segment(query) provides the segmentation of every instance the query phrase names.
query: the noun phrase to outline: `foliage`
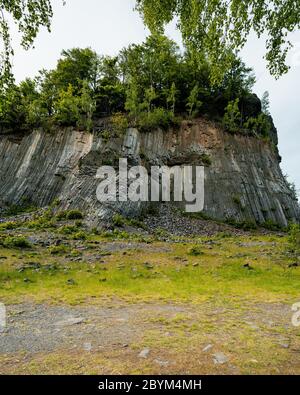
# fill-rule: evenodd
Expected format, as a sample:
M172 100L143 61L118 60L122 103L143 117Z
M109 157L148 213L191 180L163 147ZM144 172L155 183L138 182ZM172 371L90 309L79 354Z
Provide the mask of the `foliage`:
M202 102L198 100L199 92L199 87L197 83L192 90L187 100L187 106L189 117L193 117L197 115L198 111L202 104Z
M13 49L11 45L11 38L9 26L9 21L11 20L18 25L17 26L22 35L21 45L24 49L28 49L33 43L41 26L45 26L50 32L50 24L52 16L52 8L50 0L0 0L1 15L0 16L0 34L2 41L3 50L0 54L1 58L0 69L0 85L3 85L7 83L11 80L11 60L13 53Z
M84 217L83 213L81 211L77 210L71 210L69 211L68 211L66 215L66 219L70 220L74 220L83 219Z
M226 0L211 1L183 0L136 0L137 8L142 15L146 24L152 32L163 32L164 26L176 17L178 21L178 25L185 45L196 54L206 53L212 65L212 80L216 82L221 81L226 71L231 67L233 60L232 52L242 50L252 29L258 37L266 37L266 58L270 72L277 77L287 72L286 57L292 45L287 34L300 28L300 3L293 0L250 0L246 1Z
M269 118L265 113L261 112L257 117L251 117L247 119L243 126L244 128L253 132L254 134L259 135L266 137L267 137L271 129L271 123Z
M265 136L269 130L266 97L261 112L261 101L251 92L255 79L251 69L232 53L232 65L225 71L223 79L216 85L211 83L212 64L210 58L203 52L196 55L189 49L181 52L175 42L163 35L156 33L148 37L143 44L128 46L115 57L101 56L89 48L75 48L63 51L55 69L47 71L42 69L34 79L27 79L18 85L12 83L0 89L0 133L8 133L18 131L23 132L41 127L48 131L55 125L76 127L82 130L93 131L96 119L109 117L116 136L121 136L129 126L138 126L145 130L161 127L165 128L176 123L177 115L191 118L204 115L219 122L223 117L224 128L232 132L241 131L245 128L256 134ZM113 135L109 131L107 140Z
M238 132L241 125L241 115L238 104L239 104L239 99L237 99L233 101L230 101L225 110L225 113L223 119L223 125L225 129L231 133L236 133Z
M150 131L158 128L167 129L169 126L176 125L176 119L171 111L166 110L163 108L155 108L152 112L148 113L149 112L143 112L139 114L138 122L138 126L144 131Z
M291 249L297 253L299 253L300 251L300 228L299 224L291 224L289 230L289 242Z
M27 248L31 248L31 245L27 238L20 236L9 236L0 241L0 244L7 248L18 248L22 249L22 248L26 249Z

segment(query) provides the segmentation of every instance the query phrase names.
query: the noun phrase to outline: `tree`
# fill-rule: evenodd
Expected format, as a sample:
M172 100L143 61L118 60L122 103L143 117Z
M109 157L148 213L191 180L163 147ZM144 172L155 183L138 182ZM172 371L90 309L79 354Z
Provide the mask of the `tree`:
M154 88L152 87L145 90L145 105L147 109L148 114L150 114L152 105L152 103L156 98L157 96Z
M92 129L92 121L93 117L96 107L95 100L93 99L91 90L87 81L83 81L83 86L81 91L81 95L79 101L79 106L80 110L81 118L78 123L78 125L84 128L89 131Z
M270 115L270 104L269 93L267 90L263 95L261 100L262 112L267 115Z
M157 96L155 100L157 106L165 106L167 99L166 95L171 83L176 82L180 75L179 69L181 60L181 55L178 47L175 42L162 35L155 34L148 37L144 43L139 45L132 45L122 51L120 55L120 66L124 83L128 85L133 78L140 89L143 99L145 96L145 91L151 87L155 90Z
M100 78L100 59L96 52L89 48L73 48L69 50L62 50L61 57L58 61L56 68L51 75L52 83L56 86L58 90L67 89L69 85L72 85L75 93L79 93L83 86L83 81L86 81L94 91L98 83L98 79Z
M58 124L64 126L73 126L77 125L77 124L80 119L80 107L79 98L74 95L74 90L72 86L73 85L69 85L67 89L60 92L58 100L55 102L54 109L55 119Z
M125 110L129 111L130 115L134 117L135 122L136 121L140 111L140 107L139 92L137 83L135 79L131 79L129 86L126 93L127 95L125 106Z
M1 59L0 68L0 84L5 84L12 78L11 73L11 59L14 53L11 44L11 38L9 26L9 20L13 20L17 24L18 28L22 35L21 45L27 50L33 43L41 26L45 26L50 32L50 24L52 16L51 0L0 0L0 6L1 10L0 17L0 35L2 42L3 51L0 55Z
M199 92L199 88L198 84L196 84L191 91L189 97L188 97L186 106L188 110L189 116L190 117L195 116L197 113L202 104L202 102L198 100Z
M239 99L232 101L231 100L225 110L225 113L223 119L223 125L225 129L229 132L233 133L237 133L241 127L241 123L242 119L241 114L239 108Z
M176 88L176 86L174 82L173 82L170 89L169 88L169 92L167 96L167 105L171 105L172 114L173 114L174 116L175 112L176 96L178 92Z
M272 75L278 77L287 72L289 68L286 64L286 59L288 52L292 45L287 34L300 29L300 2L295 0L250 0L244 1L234 0L136 0L137 10L141 13L146 24L152 32L163 32L164 26L176 17L185 45L195 53L206 53L212 66L212 80L216 82L221 80L224 73L231 66L233 59L233 53L242 49L252 29L258 37L266 36L266 47L267 51L265 57L268 63L268 67Z

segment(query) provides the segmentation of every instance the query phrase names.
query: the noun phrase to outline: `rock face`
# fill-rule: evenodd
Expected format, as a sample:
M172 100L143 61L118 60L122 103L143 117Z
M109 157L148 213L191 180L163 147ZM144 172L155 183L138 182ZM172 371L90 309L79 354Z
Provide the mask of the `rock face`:
M40 131L35 131L25 137L0 136L0 208L13 204L21 204L26 200L38 206L46 206L56 198L61 201L62 208L78 208L86 212L90 225L97 225L108 218L117 210L128 216L136 216L144 206L136 203L126 203L104 204L97 201L96 191L99 181L96 177L97 169L103 165L111 165L117 167L119 158L127 157L129 166L141 164L148 168L152 165L177 165L192 164L205 166L205 207L204 212L207 216L220 220L233 219L237 222L254 221L261 223L268 221L285 226L291 220L300 221L300 213L298 203L284 178L280 169L278 151L274 144L252 137L225 133L212 123L201 119L190 122L186 121L181 124L180 128L142 133L135 129L128 129L124 137L111 139L107 143L102 137L88 133L75 131L69 128L50 134Z

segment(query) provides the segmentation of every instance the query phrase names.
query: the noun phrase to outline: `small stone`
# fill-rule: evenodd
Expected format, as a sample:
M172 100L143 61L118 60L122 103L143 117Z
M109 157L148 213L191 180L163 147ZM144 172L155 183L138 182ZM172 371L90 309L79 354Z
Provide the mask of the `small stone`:
M92 346L91 343L84 343L83 345L83 349L88 352L90 352L92 350Z
M70 286L77 284L76 283L73 279L68 279L67 281L67 285L71 285Z
M60 321L55 324L57 326L68 326L77 325L83 323L84 319L82 318L70 317L68 317L64 320Z
M283 348L288 349L290 346L290 344L288 343L279 343L279 345Z
M145 268L150 270L151 269L155 268L154 267L151 263L147 262L145 262L144 265Z
M145 360L148 356L150 352L150 349L148 348L146 348L140 352L138 356L140 358L144 358Z
M199 265L199 263L195 263L194 262L193 267L198 267Z
M214 345L210 344L208 345L205 347L204 347L202 351L205 352L206 352L213 348L213 346Z
M224 364L228 362L228 358L225 354L221 353L215 353L213 356L213 360L215 364Z
M157 359L156 359L153 361L159 365L159 366L163 367L167 367L169 365L169 361L165 361Z

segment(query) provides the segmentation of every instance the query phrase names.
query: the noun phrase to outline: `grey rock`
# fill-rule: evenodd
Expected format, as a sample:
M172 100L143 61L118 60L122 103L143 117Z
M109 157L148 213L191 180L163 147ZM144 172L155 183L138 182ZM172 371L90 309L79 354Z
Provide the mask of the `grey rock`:
M61 321L56 322L55 325L56 326L60 327L71 326L80 324L84 322L84 319L82 318L71 317L67 317L67 318Z
M149 356L150 350L149 348L146 348L140 352L138 356L139 358L143 358L145 359Z
M238 222L253 220L262 224L267 219L283 226L287 226L289 221L300 221L300 211L298 203L282 174L278 152L271 143L263 143L257 138L225 133L213 123L203 119L199 119L192 121L183 121L179 128L165 131L158 129L151 132L140 133L137 129L129 128L122 142L120 138L113 138L107 143L98 135L66 128L50 134L38 129L24 136L0 135L0 211L9 205L21 203L25 197L38 207L45 207L57 198L62 202L60 209L68 209L77 208L86 213L86 221L89 226L102 226L110 220L116 211L128 217L138 216L146 207L147 203L119 202L104 204L97 200L96 191L99 181L95 178L97 169L109 159L128 158L130 165L141 163L141 152L146 156L150 164L173 166L186 164L205 165L205 202L204 213L211 218L222 220L233 218ZM173 223L171 218L161 216L159 220L166 228L174 229L176 234L180 228L180 221ZM241 205L237 205L232 196L238 196ZM185 233L190 234L192 230L191 226ZM183 201L179 208L184 208L185 204ZM203 161L209 157L211 161ZM39 240L32 238L34 243Z
M220 352L213 354L213 360L215 364L224 364L228 362L229 361L228 357L224 354Z
M212 346L214 345L210 344L208 345L205 347L204 347L202 351L205 352L206 352L212 349L214 347Z
M155 359L154 362L160 366L163 367L167 367L169 365L169 361L164 361L159 359Z

